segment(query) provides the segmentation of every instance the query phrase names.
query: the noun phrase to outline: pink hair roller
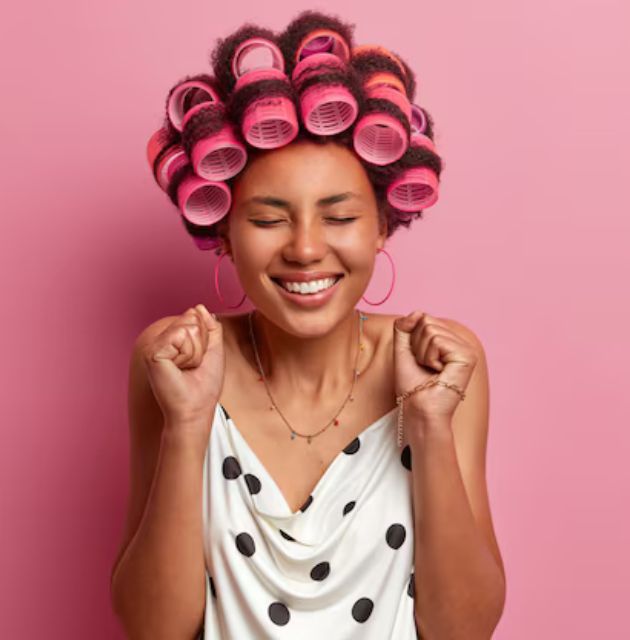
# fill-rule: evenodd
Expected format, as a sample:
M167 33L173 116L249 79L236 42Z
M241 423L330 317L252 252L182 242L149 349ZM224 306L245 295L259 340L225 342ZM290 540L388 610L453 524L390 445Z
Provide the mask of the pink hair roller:
M341 84L330 85L322 84L312 86L300 93L300 103L302 118L306 128L312 133L320 135L333 135L345 130L353 124L359 112L357 101L347 88ZM302 59L296 66L292 75L292 80L297 88L305 79L326 72L315 68L319 65L325 65L345 70L345 63L335 56L329 53L313 53Z
M298 134L298 121L293 102L285 96L277 95L256 99L246 108L241 126L243 135L249 144L259 148L268 149L283 146L292 141ZM232 59L232 72L236 79L235 92L249 84L263 80L281 80L290 83L284 71L285 67L283 55L276 44L264 38L251 38L240 44Z
M211 225L228 214L231 204L231 193L229 188L225 183L208 181L196 175L190 175L183 179L177 190L178 205L183 215L192 223L198 225Z
M172 144L160 160L157 167L154 168L156 158L169 142L168 134L165 128L161 128L152 135L147 146L147 159L152 172L153 170L157 182L161 189L166 191L173 175L178 169L189 163L188 157L183 147L179 143Z
M390 204L401 211L410 212L418 211L434 204L438 198L438 179L433 169L426 167L412 167L406 171L387 188L387 197ZM435 146L432 140L419 130L426 130L426 118L422 115L422 120L413 121L412 113L412 128L411 145L415 147L424 147L435 152ZM417 113L422 111L413 105Z
M193 168L196 174L210 181L223 181L232 177L241 171L247 162L247 153L245 148L236 137L232 127L229 123L225 122L222 128L214 134L202 138L196 141L191 150L191 160ZM187 112L182 121L182 126L184 129L187 123L195 114L204 109L208 108L208 103L201 103L192 108ZM222 108L221 103L217 102L217 108Z
M313 85L302 93L300 97L302 120L309 131L318 135L333 135L345 130L352 125L358 114L358 105L354 97L348 89L342 85ZM350 47L336 32L326 29L319 29L311 32L302 40L296 50L296 64L292 76L293 83L298 87L303 80L314 75L326 72L314 68L319 65L335 66L344 69L350 57Z
M380 166L389 164L401 158L407 149L409 142L406 130L396 118L386 113L370 113L363 117L356 125L353 136L353 142L355 150L364 160ZM411 119L411 106L406 96L390 86L382 84L366 88L366 95L370 98L386 99L399 107L407 119Z
M187 112L185 109L186 100L190 100L189 109L200 104L219 102L219 97L215 90L208 84L199 80L190 80L181 83L172 91L169 97L167 107L167 114L170 121L175 128L181 132L183 129L183 119Z
M438 198L438 181L435 172L427 167L416 167L406 170L402 176L391 184L387 190L387 197L390 204L396 208L406 212L418 211L434 204Z
M350 48L347 43L339 34L332 30L328 29L316 29L307 34L302 40L296 49L295 64L312 55L322 53L330 54L345 63L349 62L350 56Z

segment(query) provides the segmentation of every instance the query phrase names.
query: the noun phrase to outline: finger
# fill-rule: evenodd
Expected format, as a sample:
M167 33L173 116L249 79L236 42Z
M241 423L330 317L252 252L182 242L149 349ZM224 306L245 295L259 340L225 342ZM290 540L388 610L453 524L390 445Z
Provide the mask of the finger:
M173 358L173 362L180 368L188 361L191 356L193 350L192 343L190 336L185 325L179 325L174 327L170 337L172 344L176 347L178 351L177 355Z
M207 350L209 339L209 333L210 329L206 317L200 308L203 305L196 305L195 310L197 317L199 331L200 351L198 364L200 364L204 354Z
M190 346L187 352L187 357L183 358L178 364L182 369L197 367L201 360L201 349L200 330L198 324L189 324L183 327L187 335L187 339L186 344Z
M422 358L428 362L428 351L433 340L436 335L440 335L445 336L456 342L462 342L458 335L442 320L428 314L425 314L411 339L412 347Z
M174 323L165 330L158 338L153 357L154 361L165 359L171 360L177 365L189 357L190 349L189 338L184 326L181 326Z
M394 327L396 331L409 332L413 331L419 320L422 316L427 315L422 311L416 310L405 316L397 318L394 323Z
M393 324L394 328L394 350L403 353L405 353L412 349L411 338L419 321L423 314L421 311L415 311L406 316L397 318L396 318Z
M441 358L443 351L443 342L445 338L444 334L435 333L431 338L426 348L424 358L428 366L438 371L442 371L444 368Z
M218 321L215 315L209 312L205 305L200 303L195 307L201 314L205 322L207 327L210 329L214 328Z

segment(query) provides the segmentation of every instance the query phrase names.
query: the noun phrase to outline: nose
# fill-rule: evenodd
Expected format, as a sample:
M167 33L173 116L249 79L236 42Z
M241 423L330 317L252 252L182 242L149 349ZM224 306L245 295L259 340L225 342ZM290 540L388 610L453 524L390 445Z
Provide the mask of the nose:
M327 249L327 243L325 231L319 221L317 215L309 220L300 219L296 220L292 226L290 235L283 249L283 257L290 262L308 263L322 259L326 255Z

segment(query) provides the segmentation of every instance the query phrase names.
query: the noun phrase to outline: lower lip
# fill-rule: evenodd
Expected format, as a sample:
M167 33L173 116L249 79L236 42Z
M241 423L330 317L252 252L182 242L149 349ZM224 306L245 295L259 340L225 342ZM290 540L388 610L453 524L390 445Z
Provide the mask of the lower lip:
M290 292L283 287L283 286L272 280L273 284L279 289L281 294L288 300L303 307L316 307L325 304L334 294L344 276L342 276L330 287L322 291L312 294L308 294L304 295Z

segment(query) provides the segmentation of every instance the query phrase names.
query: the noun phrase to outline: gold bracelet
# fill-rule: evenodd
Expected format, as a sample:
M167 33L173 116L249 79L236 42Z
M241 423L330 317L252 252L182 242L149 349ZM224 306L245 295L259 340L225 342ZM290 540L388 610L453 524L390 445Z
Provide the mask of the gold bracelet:
M396 396L396 401L399 407L397 431L397 439L398 447L402 448L403 430L403 401L414 393L425 388L436 385L441 385L456 391L460 396L460 401L465 399L465 393L456 385L440 380L439 379L437 374L412 389Z

